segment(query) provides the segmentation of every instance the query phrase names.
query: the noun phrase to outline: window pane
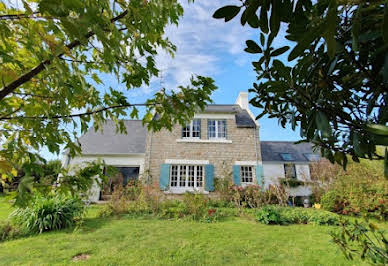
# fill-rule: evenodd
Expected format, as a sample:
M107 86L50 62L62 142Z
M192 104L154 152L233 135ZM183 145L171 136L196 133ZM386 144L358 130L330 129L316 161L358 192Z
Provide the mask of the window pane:
M171 187L177 187L178 185L178 166L174 165L172 165L171 168Z
M220 120L216 121L218 122L218 138L226 138L226 121L224 120Z
M307 159L309 161L319 161L320 157L319 154L309 153L305 153L304 155Z
M241 182L244 183L252 183L253 181L253 176L252 172L253 167L251 166L241 166L240 170L241 172Z
M295 165L293 164L285 164L284 167L285 173L285 177L288 178L296 178L296 172Z
M208 120L208 138L215 138L216 136L216 121L214 120Z
M189 138L190 136L190 123L188 126L187 124L184 128L183 126L182 133L182 138Z
M200 119L196 119L194 120L193 120L192 137L198 138L200 137L201 123Z
M199 188L203 186L203 166L197 166L197 177L196 182L197 182L196 186L199 187Z
M292 154L288 153L281 153L280 155L282 159L286 161L291 161L295 159L293 157Z
M185 165L181 165L180 168L180 177L179 186L181 187L185 187L186 183L186 167Z
M195 171L194 170L195 166L188 166L188 186L190 187L194 187L194 175Z

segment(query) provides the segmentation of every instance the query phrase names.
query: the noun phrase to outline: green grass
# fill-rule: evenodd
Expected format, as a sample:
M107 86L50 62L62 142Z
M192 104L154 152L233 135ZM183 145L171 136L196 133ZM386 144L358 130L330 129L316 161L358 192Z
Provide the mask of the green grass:
M0 265L19 265L23 264L36 265L71 264L74 256L83 253L89 254L91 258L81 263L88 265L165 265L169 264L180 265L258 265L363 265L360 261L348 262L334 244L330 242L329 232L333 227L307 225L277 226L263 225L248 219L238 218L210 224L197 222L169 220L159 220L155 218L134 218L128 217L105 219L95 217L100 206L91 206L88 213L88 217L82 227L78 230L70 229L38 235L0 243Z
M14 208L9 204L8 200L5 195L0 193L0 221L7 219L7 218L11 212L12 212Z

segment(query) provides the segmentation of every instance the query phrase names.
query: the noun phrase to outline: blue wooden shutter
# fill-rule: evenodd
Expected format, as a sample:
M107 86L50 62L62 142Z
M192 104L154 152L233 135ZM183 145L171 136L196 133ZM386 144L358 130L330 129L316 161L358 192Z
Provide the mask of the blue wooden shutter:
M241 185L240 170L240 165L233 165L233 181L235 185L239 186Z
M162 164L160 169L160 189L163 190L167 190L169 188L170 178L170 164Z
M206 164L208 165L205 165L205 190L208 191L214 191L214 166L210 164Z
M261 165L256 165L256 174L257 184L263 187L264 185L263 170L263 166Z

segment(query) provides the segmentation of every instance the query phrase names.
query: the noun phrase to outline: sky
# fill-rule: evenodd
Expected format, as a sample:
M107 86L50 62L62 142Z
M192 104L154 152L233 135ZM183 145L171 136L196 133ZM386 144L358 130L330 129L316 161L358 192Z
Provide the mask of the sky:
M127 91L124 85L119 83L112 77L103 75L105 88L110 86L121 89L132 103L143 103L162 87L174 89L179 85L187 85L192 74L212 77L218 87L211 97L215 104L234 104L240 91L248 91L252 86L253 82L257 82L256 75L251 64L252 61L257 61L260 55L254 55L244 52L245 40L252 39L258 42L260 31L246 26L242 26L238 17L227 23L222 20L211 18L214 11L223 6L229 4L239 5L239 0L197 0L189 5L186 0L182 0L185 12L178 25L167 26L166 35L178 48L174 58L161 51L156 58L156 63L161 72L159 76L151 80L151 85ZM271 119L264 117L259 120L261 140L280 140L291 141L300 140L299 131L292 131L290 127L283 129L278 123L277 119ZM286 45L283 32L282 28L279 38L275 39L273 45L276 48ZM250 106L251 111L257 116L260 112L258 108ZM287 64L286 54L277 58ZM253 98L255 94L249 93L249 99ZM52 158L53 154L45 157Z

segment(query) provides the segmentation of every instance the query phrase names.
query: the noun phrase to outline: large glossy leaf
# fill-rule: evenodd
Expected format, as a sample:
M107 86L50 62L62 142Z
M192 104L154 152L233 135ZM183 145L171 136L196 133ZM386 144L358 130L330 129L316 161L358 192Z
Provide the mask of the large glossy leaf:
M383 25L382 31L383 33L383 38L386 44L387 42L388 44L388 4L386 1L385 5Z
M213 13L213 18L219 19L224 18L226 23L228 21L229 21L235 17L240 11L241 7L232 5L227 5L229 6L225 6L215 11L214 15Z
M372 133L377 135L388 136L388 126L383 125L379 124L369 124L367 125L366 126L368 131Z
M267 11L262 7L261 6L260 13L260 28L262 32L267 33L269 32L268 23L268 18Z
M289 46L285 46L280 48L279 48L273 51L273 53L272 51L270 55L273 56L278 56L289 50L290 47Z
M329 137L331 134L331 127L328 119L325 113L318 111L316 117L316 123L318 130L320 130L323 137Z
M254 41L253 40L249 40L247 41L246 42L247 48L245 50L246 52L251 53L261 53L263 52L259 45Z

